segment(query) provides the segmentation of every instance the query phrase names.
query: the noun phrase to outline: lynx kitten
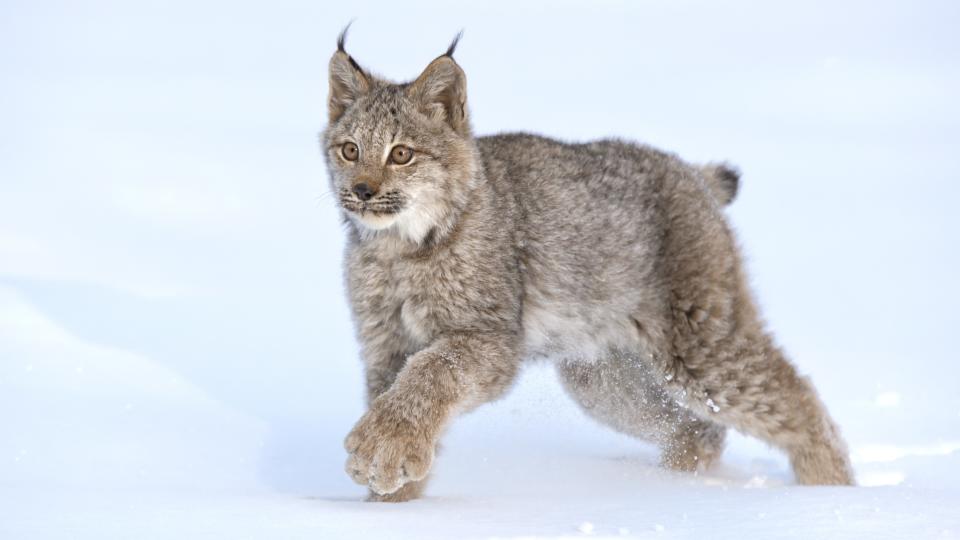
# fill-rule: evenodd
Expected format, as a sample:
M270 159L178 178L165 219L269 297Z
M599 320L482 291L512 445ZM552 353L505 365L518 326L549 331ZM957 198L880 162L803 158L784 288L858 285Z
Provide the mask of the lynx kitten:
M456 416L499 397L510 387L524 358L553 358L566 390L592 417L622 432L657 443L665 466L684 472L708 466L721 452L728 425L787 451L798 481L803 484L850 484L854 481L845 444L808 378L800 376L765 329L751 298L737 246L722 209L736 195L739 173L724 165L696 166L656 149L613 139L573 145L526 133L473 137L468 119L465 74L453 58L456 41L412 82L395 85L362 69L344 49L344 31L329 65L329 124L322 137L332 188L338 197L347 231L345 275L365 365L369 409L346 438L347 471L357 483L369 486L372 500L404 501L422 493L440 435Z

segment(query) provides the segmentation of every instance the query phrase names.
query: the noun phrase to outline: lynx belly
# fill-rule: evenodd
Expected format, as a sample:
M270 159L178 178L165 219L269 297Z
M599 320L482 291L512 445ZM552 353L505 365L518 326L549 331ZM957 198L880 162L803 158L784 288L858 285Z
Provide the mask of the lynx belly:
M543 303L533 301L525 304L523 317L525 356L568 360L593 361L614 351L638 351L643 345L637 329L628 315L619 313L603 305L596 306L554 302Z

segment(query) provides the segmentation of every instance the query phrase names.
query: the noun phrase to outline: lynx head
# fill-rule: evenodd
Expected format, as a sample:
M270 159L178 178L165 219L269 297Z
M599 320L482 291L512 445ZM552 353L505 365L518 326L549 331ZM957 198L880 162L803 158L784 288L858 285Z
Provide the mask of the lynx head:
M479 170L478 159L467 116L465 74L452 57L459 35L444 54L433 60L414 81L400 84L384 80L361 68L344 49L346 29L341 34L329 66L329 124L322 137L332 189L337 196L344 213L362 237L394 234L407 241L419 243L429 236L444 235L452 229L460 212L467 203Z

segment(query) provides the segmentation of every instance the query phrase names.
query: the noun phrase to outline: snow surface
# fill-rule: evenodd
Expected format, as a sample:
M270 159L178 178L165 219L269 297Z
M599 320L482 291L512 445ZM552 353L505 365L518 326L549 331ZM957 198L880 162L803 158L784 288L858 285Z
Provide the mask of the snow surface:
M960 181L960 48L956 39L960 8L955 2L577 2L391 3L243 2L10 2L0 6L0 325L0 539L299 538L960 538L960 362L955 351ZM728 212L741 237L756 290L773 329L802 370L811 375L850 443L860 488L796 487L784 456L754 440L733 436L719 466L697 477L659 470L655 449L590 422L565 398L548 365L529 365L510 396L458 420L447 435L426 499L400 505L363 503L364 490L343 474L342 438L362 412L361 369L341 285L342 235L315 140L325 117L326 65L340 27L357 16L347 47L361 63L392 78L411 78L465 26L457 57L467 71L476 132L525 129L574 140L614 135L647 141L695 160L729 159L744 170L742 193Z

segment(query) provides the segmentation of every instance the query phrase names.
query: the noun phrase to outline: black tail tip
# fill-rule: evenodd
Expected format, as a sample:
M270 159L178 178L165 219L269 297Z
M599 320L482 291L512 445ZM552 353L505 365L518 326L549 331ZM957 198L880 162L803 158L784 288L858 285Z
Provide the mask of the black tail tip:
M739 169L729 164L721 164L718 168L718 174L722 184L731 195L731 200L737 193L739 188L741 173Z
M703 170L707 178L708 183L719 201L724 205L729 204L734 200L738 193L740 184L741 173L737 167L727 163L712 163L703 168Z

